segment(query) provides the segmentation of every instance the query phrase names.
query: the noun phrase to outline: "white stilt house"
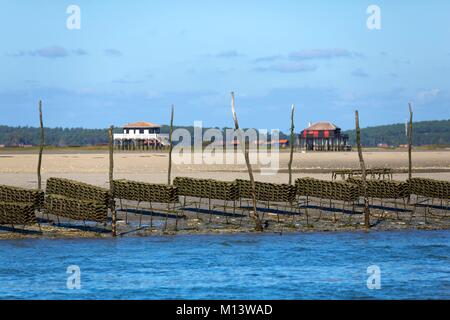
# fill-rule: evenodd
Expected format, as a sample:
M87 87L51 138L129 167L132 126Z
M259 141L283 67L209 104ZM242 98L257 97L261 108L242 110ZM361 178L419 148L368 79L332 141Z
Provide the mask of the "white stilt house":
M123 133L114 133L114 143L116 148L123 150L134 150L164 147L169 145L168 136L160 133L161 126L157 124L146 122L140 121L142 122L129 123L123 126Z

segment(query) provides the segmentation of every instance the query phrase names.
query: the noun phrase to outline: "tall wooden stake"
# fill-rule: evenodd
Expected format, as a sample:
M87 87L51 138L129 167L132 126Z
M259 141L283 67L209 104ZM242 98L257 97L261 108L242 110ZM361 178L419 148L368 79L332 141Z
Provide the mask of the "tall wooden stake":
M294 149L294 145L295 141L294 136L294 116L295 106L296 105L292 104L291 109L291 119L290 138L290 157L288 165L289 177L289 184L292 184L292 166Z
M235 103L234 92L231 92L232 104L231 103L232 110L232 114L235 126L235 130L236 130L239 138L239 142L242 146L249 176L251 184L252 191L253 209L253 214L252 216L255 221L255 231L263 231L262 221L257 212L256 193L255 183L251 164L249 158L249 153L246 142L239 128L238 119L235 110Z
M45 141L44 134L43 118L42 111L42 102L40 99L39 104L39 108L40 128L40 144L38 160L37 174L38 184L38 189L41 190L42 188L41 175L42 157L44 146Z
M113 153L114 144L113 139L113 126L110 126L109 131L108 129L109 143L109 182L111 197L111 203L110 208L111 206L112 224L112 236L115 237L117 236L117 227L116 225L117 219L115 207L114 194L113 186L114 188L113 179L114 162Z
M366 229L370 229L370 217L369 200L367 196L366 168L363 157L361 143L360 135L359 116L357 109L355 112L356 134L356 140L357 146L360 165L362 173L362 185L364 201L364 224Z
M172 104L171 111L170 127L169 136L170 147L169 150L169 155L168 174L168 185L172 184L171 183L171 178L172 160L172 155L173 145L172 141L173 125L174 111L174 107Z
M410 116L408 132L408 158L409 162L408 173L408 178L411 179L412 177L412 141L413 117L413 113L411 103L409 103L409 110Z

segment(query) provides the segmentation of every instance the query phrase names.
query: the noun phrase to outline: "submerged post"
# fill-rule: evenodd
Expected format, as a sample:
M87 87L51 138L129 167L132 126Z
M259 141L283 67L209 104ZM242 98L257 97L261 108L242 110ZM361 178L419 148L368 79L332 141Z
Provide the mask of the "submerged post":
M411 179L412 177L412 134L413 122L412 124L413 118L413 113L411 103L409 103L409 111L410 115L408 133L408 158L409 162L408 171L408 178Z
M255 221L255 231L263 231L263 228L261 220L257 212L256 195L256 191L254 178L251 164L249 158L249 153L246 142L241 133L238 122L237 116L235 110L235 103L234 92L231 92L232 104L231 103L232 110L232 114L235 126L235 129L239 138L239 142L242 146L245 160L250 180L252 193L253 211L253 218Z
M114 162L113 155L114 142L113 137L113 126L110 126L109 131L108 129L109 143L109 182L111 198L110 205L111 212L112 218L112 236L115 237L117 236L116 223L117 219L116 214L114 198L114 193L113 186L114 188L113 179Z
M172 140L173 126L174 110L174 106L172 104L171 111L170 127L169 132L169 140L170 146L169 151L169 155L168 174L168 185L172 184L171 183L171 178L172 160L172 156L173 144Z
M361 143L360 135L359 116L357 109L355 112L356 134L356 140L357 146L360 165L362 173L362 188L364 200L364 224L366 229L370 229L370 216L369 201L367 195L366 169L363 157Z
M43 119L42 110L42 102L43 101L39 100L39 108L40 128L40 144L38 160L37 174L38 184L38 189L41 190L42 188L41 175L42 157L45 140L44 135Z
M291 119L290 138L290 157L288 165L289 177L289 184L292 184L292 164L293 160L294 144L294 116L295 106L296 105L292 104L291 109Z

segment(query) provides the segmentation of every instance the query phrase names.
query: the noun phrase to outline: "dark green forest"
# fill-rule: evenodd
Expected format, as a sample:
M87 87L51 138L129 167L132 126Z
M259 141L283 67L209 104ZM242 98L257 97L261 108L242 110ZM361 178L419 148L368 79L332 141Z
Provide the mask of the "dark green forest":
M108 143L107 129L62 128L45 128L45 137L46 145L57 146L86 146L103 145ZM439 121L423 121L414 123L413 134L413 145L450 145L450 120L441 120ZM369 127L361 129L361 136L362 144L367 147L371 147L376 146L380 143L396 146L407 143L407 139L405 133L405 124L394 124L379 126ZM0 145L10 146L27 145L39 145L39 128L29 127L13 127L0 125ZM343 131L350 136L350 144L355 145L355 130ZM170 128L166 125L162 125L161 133L168 133ZM192 136L194 128L192 127L174 127L176 128L184 128L191 132ZM287 138L287 134L281 133L279 138ZM120 128L116 128L115 132L121 132Z
M427 145L450 145L450 120L442 120L438 121L423 121L413 123L413 144L418 146ZM380 143L395 146L403 144L407 144L407 139L405 129L405 124L394 124L390 125L377 126L364 128L361 131L361 141L364 146L376 146ZM349 135L350 138L349 143L354 146L355 142L355 129L343 132Z

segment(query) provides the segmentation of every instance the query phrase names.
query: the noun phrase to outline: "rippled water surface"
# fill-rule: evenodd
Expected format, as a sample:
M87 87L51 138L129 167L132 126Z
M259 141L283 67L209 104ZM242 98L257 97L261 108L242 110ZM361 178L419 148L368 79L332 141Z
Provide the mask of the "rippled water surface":
M0 241L0 298L5 299L200 299L333 299L450 298L450 231L403 231L397 232L291 234L285 235L262 234L228 235L200 235L111 239L42 240L16 240ZM381 271L381 290L368 290L367 285L367 268L372 265L378 265ZM67 268L70 264L79 266L81 289L67 289Z

